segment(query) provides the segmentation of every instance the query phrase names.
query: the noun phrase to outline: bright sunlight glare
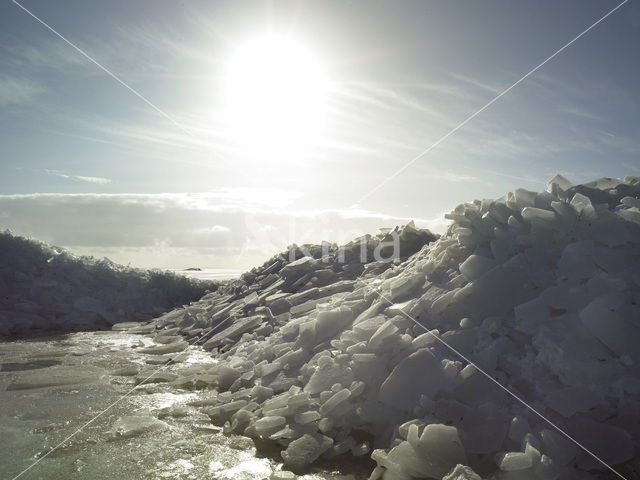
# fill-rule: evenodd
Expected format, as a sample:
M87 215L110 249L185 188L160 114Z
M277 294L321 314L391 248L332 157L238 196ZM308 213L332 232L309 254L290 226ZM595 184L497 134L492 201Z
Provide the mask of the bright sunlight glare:
M304 46L287 37L271 35L255 39L236 50L228 64L222 91L225 108L225 122L232 140L245 152L271 162L278 160L290 160L302 154L320 141L325 120L325 98L327 91L327 79L320 63Z

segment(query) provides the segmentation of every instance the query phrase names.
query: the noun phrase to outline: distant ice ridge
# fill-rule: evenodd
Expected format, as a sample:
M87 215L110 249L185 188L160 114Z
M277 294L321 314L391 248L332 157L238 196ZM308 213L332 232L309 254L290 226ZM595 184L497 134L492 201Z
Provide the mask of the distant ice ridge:
M218 282L199 282L170 272L129 268L114 263L106 259L98 260L91 257L77 257L59 248L14 235L7 231L0 234L0 337L7 337L57 331L91 330L109 328L116 322L148 320L178 306L189 302L218 287Z
M238 278L244 272L243 270L231 269L189 268L187 269L174 269L170 270L176 274L200 280L207 280L220 281Z
M293 250L293 258L276 257L199 301L165 315L137 331L155 334L157 343L149 353L176 352L207 334L205 346L219 361L205 373L173 380L180 388L215 388L211 400L202 407L214 423L225 425L225 429L280 445L285 466L296 471L322 458L370 455L377 464L370 479L409 480L414 478L518 480L589 479L614 478L614 474L436 339L438 336L630 480L636 478L640 425L640 177L604 178L576 187L559 175L550 180L547 191L539 193L518 189L502 198L462 204L447 216L452 222L445 235L434 241L410 225L396 232L408 248L400 262L339 263L334 250L323 257L320 247ZM365 240L369 252L382 240L368 236Z

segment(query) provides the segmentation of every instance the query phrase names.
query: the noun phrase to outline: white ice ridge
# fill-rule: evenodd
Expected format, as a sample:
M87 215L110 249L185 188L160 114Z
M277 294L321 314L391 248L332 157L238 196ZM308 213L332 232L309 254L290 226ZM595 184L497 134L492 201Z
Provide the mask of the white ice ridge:
M219 283L196 281L170 272L129 268L114 263L109 260L75 256L63 249L14 235L7 231L0 233L0 337L26 336L45 332L105 329L119 322L149 320L177 306L201 297L206 292L217 288Z
M231 318L206 340L205 347L220 361L203 373L171 380L180 388L213 388L215 393L203 408L213 421L231 431L281 446L285 467L299 471L318 459L369 455L377 464L370 479L409 480L414 478L518 480L589 479L612 478L610 471L437 340L436 336L463 354L629 480L637 475L637 453L640 431L640 177L604 178L578 186L557 175L541 193L518 189L502 198L462 204L446 217L453 221L443 236L415 251L420 232L411 224L397 231L406 248L399 263L340 263L333 249L323 257L320 247L297 248L295 260L279 256L189 306L159 317L142 330L154 333L159 349L197 339L231 313ZM376 248L373 236L368 248Z

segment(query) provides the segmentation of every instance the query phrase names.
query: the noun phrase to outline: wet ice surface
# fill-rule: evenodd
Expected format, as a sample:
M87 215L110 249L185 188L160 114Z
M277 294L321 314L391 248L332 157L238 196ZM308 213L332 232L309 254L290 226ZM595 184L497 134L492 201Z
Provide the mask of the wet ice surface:
M273 452L258 452L249 438L223 434L222 429L211 424L209 417L190 404L211 397L211 390L183 390L160 380L175 372L198 368L214 361L209 354L191 346L187 353L180 355L181 362L163 369L146 384L142 385L21 476L25 479L111 478L156 479L248 479L277 478L282 466ZM0 438L0 478L13 478L133 388L141 375L145 378L162 366L149 364L153 356L139 352L152 341L144 336L115 331L108 332L78 333L38 340L9 342L0 344L0 423L3 432ZM356 480L367 477L371 465L354 466L352 471L338 473L329 465L323 465L304 475L290 477L287 472L282 472L282 478Z

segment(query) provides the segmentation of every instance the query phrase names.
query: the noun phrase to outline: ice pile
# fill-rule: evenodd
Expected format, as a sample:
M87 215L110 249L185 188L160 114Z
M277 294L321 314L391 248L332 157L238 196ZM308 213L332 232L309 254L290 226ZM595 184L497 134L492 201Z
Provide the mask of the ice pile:
M216 290L218 283L192 280L169 272L136 269L120 266L106 259L100 260L87 257L77 257L61 249L4 232L0 234L0 337L31 334L53 330L62 331L87 330L110 327L116 322L148 320L170 309L201 297L207 290Z
M521 480L612 478L613 473L556 429L561 429L629 479L636 478L640 425L640 177L604 178L577 187L557 175L541 193L519 189L496 200L476 201L458 206L447 218L453 220L445 235L399 263L340 263L338 254L296 250L293 261L276 258L188 307L167 314L150 324L159 348L183 336L187 341L204 343L220 361L203 374L175 380L176 385L212 385L217 392L203 408L213 421L232 431L280 445L285 466L296 471L321 458L370 455L377 464L370 479L409 480L413 478ZM555 428L508 393L506 388L554 423ZM399 237L417 237L412 224Z

